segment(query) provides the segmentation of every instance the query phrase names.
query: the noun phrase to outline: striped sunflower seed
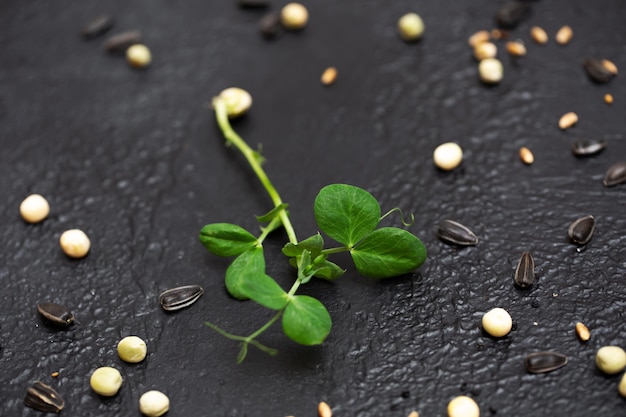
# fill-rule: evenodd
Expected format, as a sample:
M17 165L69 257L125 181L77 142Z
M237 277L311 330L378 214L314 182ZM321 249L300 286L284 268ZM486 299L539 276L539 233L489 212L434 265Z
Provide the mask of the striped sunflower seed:
M598 153L602 151L606 146L607 142L603 140L581 140L572 144L572 152L577 156L590 156Z
M438 228L438 235L440 239L448 243L464 246L470 246L478 244L478 237L467 227L453 220L446 219L440 222Z
M533 257L530 252L523 252L516 268L514 278L515 284L522 288L526 288L532 285L535 279L535 271L534 273L535 266Z
M621 184L626 182L626 161L622 161L615 164L610 167L607 171L605 175L603 180L603 184L605 187L609 187Z
M204 292L203 288L198 285L190 285L173 288L165 291L159 296L159 301L163 309L167 311L173 311L185 308L196 302Z
M59 413L64 407L64 400L53 388L39 381L35 381L31 386L27 388L27 393L24 402L25 405L39 411Z
M568 234L571 240L575 243L580 245L584 245L590 241L593 234L595 230L595 220L592 215L588 215L580 218L576 220L570 225L568 230Z
M65 327L70 325L74 321L74 317L70 310L66 307L62 305L56 303L48 302L44 302L37 305L37 310L40 315L47 321L52 324Z
M527 369L529 373L544 373L553 371L566 365L568 361L567 357L565 355L555 352L535 352L526 356L525 363Z

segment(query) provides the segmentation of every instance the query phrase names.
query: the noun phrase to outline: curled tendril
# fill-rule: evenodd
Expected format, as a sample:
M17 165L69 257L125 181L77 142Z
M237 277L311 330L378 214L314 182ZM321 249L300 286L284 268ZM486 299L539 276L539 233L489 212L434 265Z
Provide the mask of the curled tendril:
M413 225L415 218L412 212L409 215L410 221L408 222L406 221L403 213L401 209L397 207L390 210L382 216L381 215L380 221L381 221L392 213L397 212L400 214L400 218L403 225L406 227Z

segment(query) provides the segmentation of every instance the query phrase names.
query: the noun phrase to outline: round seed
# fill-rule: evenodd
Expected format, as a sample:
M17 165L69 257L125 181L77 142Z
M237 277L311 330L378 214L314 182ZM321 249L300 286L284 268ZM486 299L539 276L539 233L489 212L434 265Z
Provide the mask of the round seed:
M318 413L319 417L332 417L332 410L329 405L325 402L321 401L318 405Z
M87 235L81 229L71 229L64 232L63 233L60 238L60 246L66 255L73 258L82 258L86 256L90 249L90 241Z
M281 9L281 22L284 27L288 29L294 30L298 30L304 28L308 21L308 10L302 4L293 2L286 5Z
M94 392L103 396L113 396L117 394L122 384L122 377L120 373L117 369L110 367L100 367L93 372L90 378L90 385Z
M626 397L626 373L622 376L618 389L619 393L623 396Z
M419 15L415 13L407 13L401 17L398 21L398 31L402 39L406 41L415 41L419 40L422 36L424 31L424 25L423 21Z
M482 322L483 329L492 336L497 337L504 337L511 331L512 325L512 319L509 313L502 308L494 308L483 315Z
M567 129L575 125L578 121L578 117L576 113L572 112L569 112L565 114L559 119L559 128L563 130Z
M565 45L569 43L571 40L573 36L573 31L571 27L566 25L562 27L561 27L556 34L555 37L556 42L561 45Z
M506 43L506 49L509 54L517 57L526 55L527 51L525 45L520 41L510 41Z
M135 44L126 49L126 55L127 61L131 67L138 68L145 68L149 66L152 60L152 56L150 51L146 45L142 44Z
M39 223L48 217L50 210L49 202L42 196L38 194L31 194L22 201L19 208L21 216L27 223Z
M229 119L230 118L236 118L246 113L252 105L252 97L246 90L235 87L224 89L218 96L225 102Z
M328 67L323 73L321 77L321 80L322 84L326 85L330 85L334 83L337 77L337 69L334 67Z
M123 361L131 363L136 363L140 362L145 359L147 352L147 348L146 344L140 337L136 336L128 336L119 341L117 347L117 351L119 356Z
M494 58L497 54L497 47L494 43L490 42L480 42L474 46L473 52L474 56L478 61L482 61L484 59L490 58Z
M440 145L436 148L433 154L434 164L439 168L443 170L448 171L452 170L459 166L462 160L463 154L461 147L457 144L453 142L449 142Z
M538 26L533 26L530 31L531 38L538 44L545 44L547 43L549 38L548 35L544 29Z
M626 353L620 346L604 346L597 351L595 360L598 368L603 372L607 374L615 374L621 372L626 366Z
M498 59L494 58L488 58L483 60L479 64L479 73L481 81L487 84L497 84L502 80L503 76L503 65Z
M577 322L575 326L575 329L578 336L581 341L588 341L590 338L590 332L588 328L581 322Z
M607 104L612 104L614 100L613 96L609 93L608 93L604 95L604 102Z
M448 405L447 409L449 417L479 417L480 411L478 404L471 398L467 396L458 396L451 400Z
M469 46L474 47L480 43L489 41L490 39L490 32L486 30L480 30L472 35L468 38L468 42Z
M521 147L519 150L519 156L523 163L529 165L533 163L534 161L534 156L532 152L529 148L525 147Z
M163 393L154 389L143 394L142 395L139 400L139 404L140 412L145 415L149 417L158 417L164 414L169 410L170 402L168 397Z

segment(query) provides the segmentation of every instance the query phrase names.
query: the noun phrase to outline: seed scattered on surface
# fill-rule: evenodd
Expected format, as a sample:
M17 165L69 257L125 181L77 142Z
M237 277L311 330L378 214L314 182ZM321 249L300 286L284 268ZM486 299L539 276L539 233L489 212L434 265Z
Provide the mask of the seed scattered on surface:
M463 246L470 246L478 244L478 237L467 227L453 220L446 219L440 222L438 226L438 237L445 242Z
M621 184L626 182L626 161L622 161L614 164L607 171L603 179L603 184L605 187L609 187Z
M613 98L612 94L608 93L604 95L604 102L607 104L612 104L614 102L614 98Z
M463 152L460 146L453 142L448 142L438 146L434 151L433 156L434 162L437 167L443 170L448 171L452 170L459 166L462 162Z
M569 43L571 40L573 36L573 31L571 27L566 25L560 28L557 32L555 36L555 39L557 43L561 45L565 45Z
M244 8L266 8L270 6L271 1L269 0L238 0L238 3L239 7Z
M615 63L607 59L604 59L601 61L603 66L610 72L614 75L617 75L618 73L618 68Z
M159 296L159 301L163 309L167 311L175 311L186 307L197 301L204 292L203 288L198 285L190 285L173 288L165 291Z
M497 47L494 43L485 41L479 43L474 46L473 54L475 58L479 61L484 60L482 59L492 58L496 57L497 53Z
M506 39L509 37L509 33L505 30L497 28L495 28L491 30L490 34L492 39L497 40Z
M337 69L334 67L329 67L322 73L321 80L322 84L325 85L331 85L336 81L337 75Z
M618 390L620 394L621 395L625 397L626 397L626 372L622 377L618 387Z
M533 26L530 31L530 35L532 39L535 43L540 44L542 45L547 43L549 39L547 32L542 28L538 26Z
M308 19L308 11L305 6L299 3L293 2L285 5L281 10L280 16L282 25L286 28L292 30L298 30L303 28L307 25Z
M572 144L572 152L577 156L590 156L598 153L602 151L607 145L606 141L600 140L581 140Z
M526 55L527 51L525 46L522 41L517 40L515 41L508 41L506 44L506 49L507 51L510 55L518 57Z
M521 147L519 150L519 156L521 160L524 164L531 165L534 161L534 156L532 152L529 148L525 147Z
M112 17L108 15L100 15L95 18L84 26L81 31L81 36L85 39L92 39L102 35L107 32L113 27L114 21Z
M51 377L54 378L58 377L61 374L57 371L51 373Z
M93 372L90 378L90 385L94 392L102 396L113 396L117 394L122 384L122 377L120 373L117 369L110 367L100 367Z
M59 413L64 407L64 401L57 391L51 387L39 381L35 381L31 386L27 388L27 392L23 403L27 406L42 412L48 412Z
M407 13L400 18L397 25L399 34L402 39L408 42L415 41L419 40L422 36L424 31L424 23L422 19L418 14L414 13Z
M416 411L411 411L408 416L409 417L419 417L419 413Z
M219 96L225 103L229 119L239 117L246 113L250 108L252 104L252 97L246 90L236 87L231 87L222 91Z
M578 122L578 117L576 113L572 112L569 112L565 114L559 119L559 127L561 130L565 130L572 127L573 126Z
M526 3L516 1L512 1L503 5L496 13L496 22L499 27L509 29L513 29L521 22L530 16L531 11L531 7Z
M44 220L49 216L50 208L48 201L42 196L38 194L31 194L24 199L20 205L20 214L24 221L31 223L38 223Z
M55 325L64 327L70 325L74 321L74 317L70 310L66 307L62 305L56 303L50 302L42 302L37 305L37 310L40 315L48 322Z
M112 36L107 39L103 44L103 48L105 52L112 53L125 53L128 48L133 45L141 42L141 35L139 31L127 31Z
M479 74L481 81L487 84L497 84L502 80L503 76L503 66L501 62L496 58L488 58L483 60L479 64Z
M534 273L535 265L534 260L532 254L529 252L523 252L521 256L515 271L514 278L515 284L522 288L526 288L532 285L535 279L535 271Z
M473 48L480 43L489 41L490 39L490 32L486 30L480 30L471 35L468 39L468 42L469 46Z
M329 405L325 402L321 401L318 405L318 413L319 417L332 417L332 410Z
M123 361L131 363L136 363L140 362L144 360L147 354L147 348L146 344L144 340L137 336L127 336L120 340L117 346L117 351L119 356Z
M594 58L587 58L583 60L583 68L590 79L595 82L601 84L607 83L613 79L616 73L611 72L604 64L602 60Z
M81 229L71 229L64 232L63 233L60 238L60 246L66 255L73 258L82 258L86 256L90 249L90 241L86 234Z
M450 417L479 417L480 411L478 404L471 397L465 396L457 396L449 402L447 409L448 415Z
M575 243L580 245L584 245L588 243L591 239L595 230L595 218L591 215L587 215L576 220L569 226L568 230L568 234L571 240Z
M155 390L151 390L146 392L142 394L139 400L139 404L140 412L145 415L149 417L158 417L164 414L169 410L170 402L168 397L163 393L159 391Z
M620 373L626 366L626 352L620 346L604 346L599 349L596 354L596 359L595 359L597 367L603 372L610 375Z
M145 68L150 65L152 60L152 56L151 52L147 46L143 44L135 44L126 49L126 57L127 61L131 67L136 68Z
M276 12L271 12L262 17L259 22L259 28L262 35L268 38L270 38L275 36L282 30L280 13Z
M590 338L590 332L588 328L582 322L578 322L575 326L575 330L577 335L581 341L588 341Z
M482 327L487 333L494 337L504 337L512 330L512 319L509 313L504 308L494 308L483 315L482 320Z
M550 372L558 369L566 365L568 361L567 357L565 355L555 352L535 352L526 356L525 363L528 372L533 374Z

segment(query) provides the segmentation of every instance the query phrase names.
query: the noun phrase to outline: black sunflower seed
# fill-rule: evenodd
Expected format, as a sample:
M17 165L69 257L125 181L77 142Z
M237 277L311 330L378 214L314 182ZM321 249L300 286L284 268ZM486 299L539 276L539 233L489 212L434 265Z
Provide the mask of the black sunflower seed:
M607 171L605 175L603 180L603 184L605 187L609 187L621 184L626 182L626 161L622 161L615 164L610 167Z
M35 381L31 386L27 388L27 393L24 402L25 405L34 409L44 412L50 412L59 413L64 407L64 401L60 395L51 387L39 381Z
M114 35L110 37L104 42L103 47L104 51L111 53L125 53L128 48L133 45L141 42L141 35L139 31L127 31Z
M446 219L440 222L438 226L438 235L440 239L448 243L465 246L470 246L478 244L478 237L467 227L453 220Z
M577 156L590 156L598 153L602 151L606 146L606 141L600 140L581 140L572 144L572 152Z
M203 288L198 285L190 285L173 288L165 291L158 298L163 309L167 311L175 311L186 307L197 301L204 292Z
M555 352L535 352L526 356L525 363L527 369L529 373L544 373L556 370L566 365L568 361L567 357L565 355Z
M74 321L74 317L71 311L66 307L62 305L56 303L48 302L44 302L37 305L37 310L40 315L47 321L58 326L62 326L64 327L70 325Z
M530 252L523 252L516 268L514 278L515 284L520 287L524 288L528 287L532 285L535 279L535 274L534 269L535 267L534 260Z
M513 29L522 21L529 17L531 11L531 7L529 4L515 1L504 4L497 12L496 15L496 22L499 27L507 29Z
M576 220L569 226L568 230L568 234L571 240L575 243L580 245L584 245L589 242L595 230L595 220L592 215L588 215L580 218Z
M97 17L88 23L82 28L81 32L81 36L85 39L92 39L104 34L112 28L114 21L112 17L108 15L102 15Z
M600 84L607 83L612 80L615 75L606 67L601 59L592 58L588 58L583 61L583 67L589 78L593 81Z

